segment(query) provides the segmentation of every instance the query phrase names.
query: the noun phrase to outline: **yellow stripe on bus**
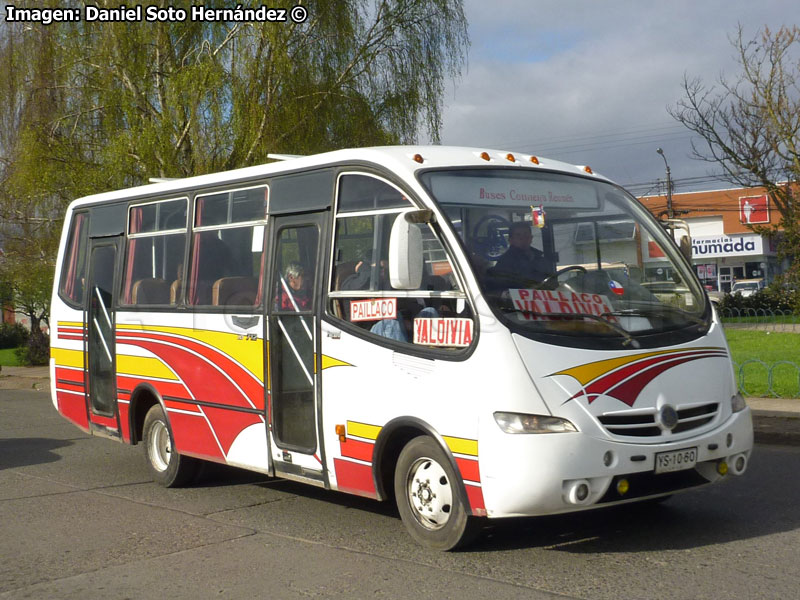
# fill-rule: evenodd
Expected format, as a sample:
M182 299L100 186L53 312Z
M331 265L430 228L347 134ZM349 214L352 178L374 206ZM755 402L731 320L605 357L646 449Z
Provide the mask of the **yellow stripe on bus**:
M354 366L351 364L332 357L322 354L322 368L323 370L328 368L340 366Z
M84 354L82 350L74 350L58 348L51 348L51 357L54 358L56 366L65 367L73 367L83 369L84 367Z
M162 361L156 358L124 355L117 355L117 373L123 375L129 375L147 378L157 378L162 379L177 380L178 378Z
M459 454L478 457L478 442L475 440L446 436L442 437L452 452ZM379 426L351 421L347 421L347 435L372 440L376 440L382 428Z
M225 354L242 366L263 382L264 365L263 360L263 346L233 333L178 327L118 324L118 330L165 333L183 337L206 344ZM119 341L124 343L124 339Z
M365 439L376 440L381 429L381 427L352 421L347 421L347 434L352 436L364 438Z
M452 452L454 453L473 456L478 456L478 444L477 440L466 439L446 436L442 437Z

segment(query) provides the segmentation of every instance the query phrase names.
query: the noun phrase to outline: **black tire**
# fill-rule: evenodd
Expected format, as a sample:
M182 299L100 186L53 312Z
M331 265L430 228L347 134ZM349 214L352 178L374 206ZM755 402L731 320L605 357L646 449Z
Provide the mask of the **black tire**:
M191 482L197 474L201 464L199 460L181 455L174 451L174 440L162 408L158 403L148 410L144 422L142 439L145 457L153 478L156 482L165 487L181 487Z
M431 437L421 436L413 439L405 446L399 455L394 478L395 497L400 515L407 529L413 538L425 547L446 551L462 547L474 540L480 530L478 520L469 516L459 491L461 483L446 454Z

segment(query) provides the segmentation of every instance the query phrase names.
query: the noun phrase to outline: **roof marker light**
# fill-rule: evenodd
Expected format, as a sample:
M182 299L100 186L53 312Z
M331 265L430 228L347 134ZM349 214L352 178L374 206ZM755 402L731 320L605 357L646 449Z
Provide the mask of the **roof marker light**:
M486 161L489 161L490 159L488 152L484 151L478 156L481 158Z
M515 157L512 153L508 153L506 156L506 159L511 162L516 162Z
M413 160L418 163L422 164L424 161L424 160L421 154L417 153L412 156L412 160Z
M593 170L588 166L584 166L583 169L586 173L591 174L593 174Z
M530 160L530 162L537 165L539 164L539 160L538 157L535 156L531 156L529 160Z

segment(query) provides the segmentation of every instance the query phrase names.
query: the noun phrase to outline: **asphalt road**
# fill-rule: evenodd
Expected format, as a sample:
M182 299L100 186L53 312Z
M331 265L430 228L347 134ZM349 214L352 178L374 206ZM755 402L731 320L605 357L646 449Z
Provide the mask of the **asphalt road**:
M660 505L622 507L573 515L509 521L487 527L475 547L459 553L435 553L419 547L407 536L393 506L215 466L195 487L169 491L150 483L140 449L85 435L61 418L53 409L45 392L4 390L0 392L0 598L307 598L484 598L701 599L796 598L800 593L800 519L799 446L757 446L747 474L724 484L676 496Z

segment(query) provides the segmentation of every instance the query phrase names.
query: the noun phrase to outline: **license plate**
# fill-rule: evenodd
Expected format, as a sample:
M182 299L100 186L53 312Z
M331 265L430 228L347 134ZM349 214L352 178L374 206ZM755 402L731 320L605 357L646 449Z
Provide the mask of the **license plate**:
M655 471L656 474L678 471L693 468L697 462L697 447L692 447L679 450L664 452L656 454Z

